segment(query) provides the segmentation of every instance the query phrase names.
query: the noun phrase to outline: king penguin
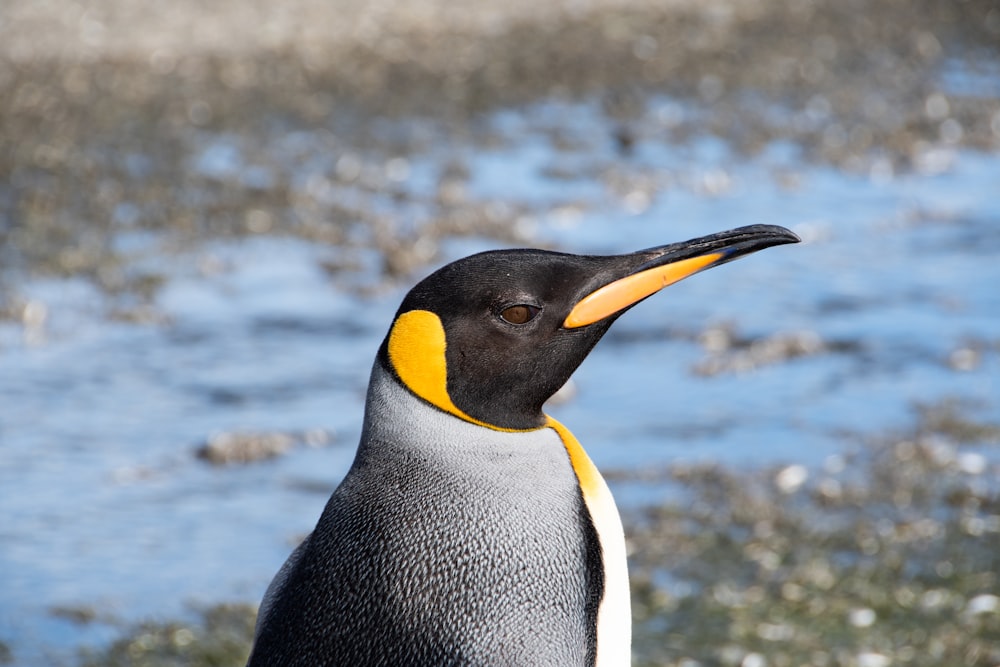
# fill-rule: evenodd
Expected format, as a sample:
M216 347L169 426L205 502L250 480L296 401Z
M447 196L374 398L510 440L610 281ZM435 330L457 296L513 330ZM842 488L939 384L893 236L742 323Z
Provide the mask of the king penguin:
M405 297L375 359L368 390L361 439L353 465L330 498L313 532L296 548L269 585L261 604L248 666L467 666L622 667L630 664L631 620L625 542L620 518L608 486L571 431L543 413L543 404L562 386L612 324L627 309L673 282L761 249L800 240L792 232L777 226L755 225L624 255L586 256L527 249L484 252L448 264L417 284Z

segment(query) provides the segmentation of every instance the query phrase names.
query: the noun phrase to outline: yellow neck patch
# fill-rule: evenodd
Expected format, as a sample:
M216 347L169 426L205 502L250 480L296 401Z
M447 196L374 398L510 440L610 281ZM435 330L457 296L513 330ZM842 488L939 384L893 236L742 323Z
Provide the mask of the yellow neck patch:
M547 416L547 426L556 431L562 441L570 459L573 469L583 493L585 500L595 498L606 485L599 471L587 454L580 443L568 428L553 418Z
M499 431L518 432L538 429L512 429L499 427L479 420L469 415L456 406L450 397L447 388L446 336L442 322L436 314L425 310L413 310L402 314L397 318L389 334L388 345L389 360L399 377L407 388L419 397L444 411L465 421Z

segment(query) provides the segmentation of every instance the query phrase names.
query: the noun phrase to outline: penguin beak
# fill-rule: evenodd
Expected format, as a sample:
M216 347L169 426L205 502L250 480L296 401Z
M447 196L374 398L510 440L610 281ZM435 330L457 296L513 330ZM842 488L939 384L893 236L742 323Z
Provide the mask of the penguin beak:
M665 287L696 273L772 246L800 242L800 237L783 227L771 225L752 225L687 241L649 249L626 256L625 275L619 276L588 294L578 301L564 321L563 326L569 329L586 326L620 313Z

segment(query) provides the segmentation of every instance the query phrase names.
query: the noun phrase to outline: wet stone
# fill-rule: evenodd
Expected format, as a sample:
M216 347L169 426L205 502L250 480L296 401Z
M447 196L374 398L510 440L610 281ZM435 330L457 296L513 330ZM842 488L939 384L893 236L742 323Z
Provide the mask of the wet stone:
M287 453L294 447L300 445L315 447L325 446L334 438L328 431L312 430L302 433L266 432L261 433L245 432L224 432L212 435L205 443L196 450L196 457L214 465L234 465L251 463L278 457Z

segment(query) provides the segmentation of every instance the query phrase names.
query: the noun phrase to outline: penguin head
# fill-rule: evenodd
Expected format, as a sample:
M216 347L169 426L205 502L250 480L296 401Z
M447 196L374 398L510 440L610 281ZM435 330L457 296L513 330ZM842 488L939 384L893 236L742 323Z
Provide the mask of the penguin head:
M490 251L473 255L444 266L417 284L404 299L379 353L379 362L416 396L461 419L500 430L531 430L547 423L541 407L567 380L617 318L628 309L668 285L700 271L774 245L799 242L798 236L779 226L755 225L624 255L588 256L527 249Z

